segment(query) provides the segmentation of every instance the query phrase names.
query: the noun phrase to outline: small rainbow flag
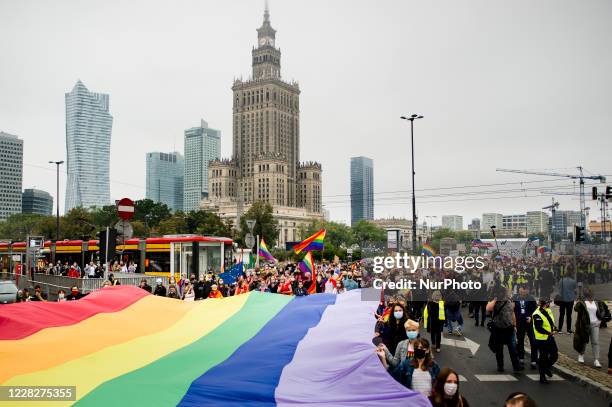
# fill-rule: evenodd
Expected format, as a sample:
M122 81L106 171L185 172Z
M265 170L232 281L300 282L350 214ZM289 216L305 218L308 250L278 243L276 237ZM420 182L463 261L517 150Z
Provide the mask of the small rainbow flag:
M259 255L269 261L276 262L278 262L270 252L262 236L260 243L259 250Z
M325 229L322 229L295 246L294 247L294 253L298 254L303 251L323 250L323 242L325 237L326 231Z
M309 273L312 277L314 269L314 264L312 256L310 252L307 252L303 259L302 259L298 265L298 268L304 273Z
M423 245L422 250L422 254L426 256L433 257L437 256L436 255L436 253L433 247L426 243L426 244Z

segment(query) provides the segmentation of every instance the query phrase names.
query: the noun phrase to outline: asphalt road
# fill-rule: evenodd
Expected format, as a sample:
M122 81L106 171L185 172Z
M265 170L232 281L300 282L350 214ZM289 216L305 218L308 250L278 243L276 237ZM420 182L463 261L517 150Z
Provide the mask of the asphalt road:
M533 398L539 407L567 407L571 406L590 407L609 407L609 403L602 395L574 382L562 378L555 375L548 385L540 384L538 370L531 370L527 356L525 370L520 373L513 373L507 349L504 356L505 368L505 373L498 373L494 355L488 347L489 332L486 327L475 327L473 319L466 318L468 313L464 310L464 337L442 335L452 343L456 339L455 347L447 343L443 338L442 352L435 354L436 362L442 367L448 366L453 368L461 375L460 390L472 407L502 406L503 402L510 393L517 391L525 392ZM474 349L477 345L465 342L465 338L480 345L473 357L469 345ZM426 338L430 340L428 332Z

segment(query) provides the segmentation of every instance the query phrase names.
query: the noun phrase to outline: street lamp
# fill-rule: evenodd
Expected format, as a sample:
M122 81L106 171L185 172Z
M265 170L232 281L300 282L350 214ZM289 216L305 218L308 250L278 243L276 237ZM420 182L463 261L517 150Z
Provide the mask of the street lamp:
M64 163L63 159L62 161L49 161L50 164L56 164L57 171L56 188L56 241L60 241L60 227L59 194L59 169L60 165Z
M401 119L410 121L411 127L411 142L412 164L412 221L412 246L413 253L416 253L416 223L417 219L416 214L415 189L414 179L415 175L414 164L414 126L414 120L423 118L423 116L421 115L414 114L409 117L403 116L400 117Z

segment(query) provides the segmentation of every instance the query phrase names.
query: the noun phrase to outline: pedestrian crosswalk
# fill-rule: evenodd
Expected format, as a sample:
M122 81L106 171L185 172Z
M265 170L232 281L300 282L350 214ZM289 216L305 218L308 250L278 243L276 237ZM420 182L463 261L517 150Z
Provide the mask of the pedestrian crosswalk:
M520 376L524 376L534 381L539 381L540 377L539 374L514 375L510 374L478 374L473 376L477 381L484 382L513 382L519 380ZM564 381L565 379L558 375L554 374L552 378L548 378L549 381ZM465 376L459 375L460 382L465 382L470 381Z

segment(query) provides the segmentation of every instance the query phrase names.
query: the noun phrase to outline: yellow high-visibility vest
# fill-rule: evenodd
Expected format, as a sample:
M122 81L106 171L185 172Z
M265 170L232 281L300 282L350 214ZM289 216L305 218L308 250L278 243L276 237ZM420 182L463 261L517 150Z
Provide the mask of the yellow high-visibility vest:
M550 323L548 320L540 310L539 306L532 315L533 316L537 315L540 316L543 322L543 329L550 332L553 330ZM533 329L534 335L536 340L544 341L548 339L548 335L542 334L535 329L535 323ZM554 317L552 312L549 307L546 311L550 318L554 322Z
M438 315L438 319L443 321L445 319L444 300L439 300L438 303L439 310ZM424 328L427 329L428 323L428 308L429 307L425 306L424 313Z

